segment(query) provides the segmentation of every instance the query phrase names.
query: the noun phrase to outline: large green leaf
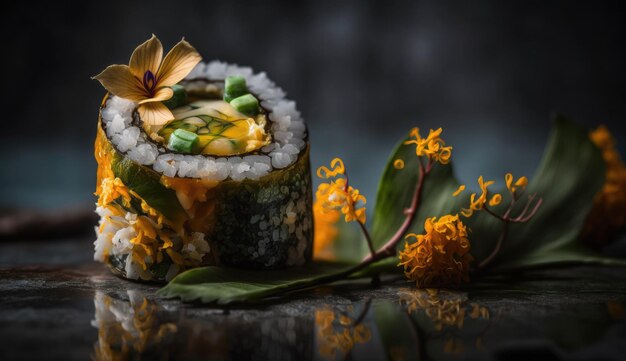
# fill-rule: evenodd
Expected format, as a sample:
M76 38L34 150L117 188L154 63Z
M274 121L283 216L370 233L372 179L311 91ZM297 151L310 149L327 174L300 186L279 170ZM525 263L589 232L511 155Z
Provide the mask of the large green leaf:
M384 273L392 272L397 269L395 259L387 259L371 265L349 276L345 276L345 271L352 268L353 264L334 262L311 262L305 266L286 269L270 270L257 270L211 266L191 269L177 276L159 291L160 295L167 298L178 297L185 301L200 301L206 303L228 304L234 302L256 302L278 295L336 281L336 276L341 274L340 280L367 278Z
M522 224L511 224L506 240L491 266L500 270L513 269L559 263L579 263L596 262L608 264L624 264L623 261L598 256L579 242L578 238L594 196L603 184L605 167L599 150L590 140L586 130L558 116L555 121L555 126L540 164L527 189L527 194L536 193L545 200L539 211L530 222ZM401 142L389 160L380 184L374 216L373 235L376 244L381 245L395 232L404 219L403 208L409 204L418 173L417 162L413 146L403 146ZM436 165L431 174L427 177L421 204L408 232L422 233L424 220L428 217L460 212L460 208L469 203L469 194L455 198L451 196L459 184L453 173L452 165ZM502 227L502 223L484 212L480 212L465 221L471 229L472 253L478 261L485 259L494 248ZM403 159L406 165L404 169L398 171L393 165L394 159ZM508 203L506 198L496 210L501 214ZM513 214L521 210L524 202L520 201Z
M282 293L307 287L320 278L335 274L349 268L347 264L314 262L302 267L276 270L254 270L212 266L192 269L177 276L165 287L159 291L160 295L166 297L178 297L185 301L201 301L207 303L227 304L233 302L244 302L258 301Z

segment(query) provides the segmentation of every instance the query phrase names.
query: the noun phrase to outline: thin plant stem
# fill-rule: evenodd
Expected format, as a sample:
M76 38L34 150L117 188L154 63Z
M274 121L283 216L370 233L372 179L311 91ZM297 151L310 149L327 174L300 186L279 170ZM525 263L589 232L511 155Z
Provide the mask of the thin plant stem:
M504 217L497 214L490 209L485 205L484 204L483 208L485 211L495 218L500 220L504 222L506 220L503 218Z
M492 251L490 255L481 262L478 267L480 269L484 269L495 257L499 252L508 232L509 221L503 221L503 227L497 242L496 245Z
M510 215L519 196L513 193L511 202L505 213L501 216L489 209L486 205L483 207L489 214L503 222L503 228L496 244L490 255L479 264L478 269L483 269L489 265L499 252L506 237L510 223L523 223L529 221L536 213L540 207L544 199L539 198L531 212L527 216L526 214L537 194L530 195L521 213L515 218L511 218Z
M394 235L377 251L369 255L359 263L343 271L319 277L313 280L298 282L292 285L289 290L291 292L313 287L322 284L332 283L344 279L376 262L394 255L396 246L410 226L417 211L423 189L425 178L432 168L434 162L430 161L425 168L420 158L419 163L419 175L409 208L405 209L405 219L403 223ZM360 223L367 239L369 234L364 226Z
M359 225L363 234L364 234L370 252L370 256L374 256L376 252L375 248L374 250L373 242L369 233L369 232L365 226L365 224L357 220L357 222Z
M381 255L391 256L395 254L395 248L397 244L402 238L410 226L417 211L419 205L425 178L432 168L432 162L431 160L425 168L420 158L419 165L419 169L420 171L419 176L412 198L410 206L404 212L405 216L405 220L392 237L377 251L375 255L366 257L365 262L371 258L376 258Z
M514 221L521 222L526 222L528 221L535 215L542 204L543 202L543 198L539 198L539 199L535 205L535 206L532 211L528 215L523 218L519 219L519 217Z

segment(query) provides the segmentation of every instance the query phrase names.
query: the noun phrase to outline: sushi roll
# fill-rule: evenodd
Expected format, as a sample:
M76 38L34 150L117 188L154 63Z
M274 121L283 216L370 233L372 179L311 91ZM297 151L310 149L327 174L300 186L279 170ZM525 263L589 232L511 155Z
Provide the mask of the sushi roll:
M216 61L204 64L191 46L183 40L163 59L161 43L154 36L135 50L128 65L113 65L96 77L108 91L103 100L99 114L95 144L95 157L98 164L96 194L98 198L96 212L100 217L95 244L95 260L105 263L118 275L132 280L167 281L186 269L206 265L221 265L250 268L277 268L304 264L312 256L312 198L308 140L306 126L293 101L263 73L255 73L249 68Z

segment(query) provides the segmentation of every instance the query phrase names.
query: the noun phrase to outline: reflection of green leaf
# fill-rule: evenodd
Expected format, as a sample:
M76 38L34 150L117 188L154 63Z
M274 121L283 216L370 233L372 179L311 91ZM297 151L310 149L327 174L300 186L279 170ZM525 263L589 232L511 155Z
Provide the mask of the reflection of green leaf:
M604 163L599 151L590 140L586 130L559 116L540 165L527 189L527 194L536 193L545 200L537 215L528 223L511 225L509 235L493 265L500 270L560 263L579 263L592 262L608 264L626 264L622 261L597 256L577 241L594 196L601 187L604 180ZM405 146L401 143L394 152L387 165L379 187L372 232L375 244L381 245L392 235L403 221L403 206L408 205L418 173L417 162L413 146ZM459 184L454 176L451 165L436 165L426 180L421 206L408 232L422 233L424 218L458 212L462 206L468 204L469 194L454 199L451 195ZM471 229L472 253L479 261L487 256L493 248L502 226L500 222L484 212L479 212L473 218L464 220ZM395 159L404 159L405 168L399 171L392 166ZM497 210L501 213L507 202L506 198ZM520 210L524 202L520 201L516 210Z
M423 346L419 333L421 332L413 322L410 316L397 304L384 300L374 302L373 308L374 316L374 320L380 335L383 346L389 360L418 360L423 352Z

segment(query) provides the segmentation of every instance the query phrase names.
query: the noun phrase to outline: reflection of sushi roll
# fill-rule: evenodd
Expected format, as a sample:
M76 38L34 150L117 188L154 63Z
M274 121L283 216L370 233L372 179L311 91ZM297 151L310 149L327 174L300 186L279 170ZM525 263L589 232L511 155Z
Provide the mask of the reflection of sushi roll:
M127 290L128 300L105 294L98 290L94 296L95 313L91 325L98 329L98 340L94 345L93 359L98 361L109 360L156 359L164 359L163 355L167 355L175 351L177 336L179 331L176 323L177 319L162 311L162 307L145 297L139 290Z
M137 111L137 103L112 95L106 96L101 109L95 148L98 165L97 193L99 197L97 211L101 218L97 233L95 259L109 264L114 271L127 278L150 280L167 280L187 268L210 264L219 264L258 268L274 268L302 264L311 257L312 244L311 186L309 156L306 127L293 102L285 99L285 93L266 77L265 73L253 74L251 69L218 62L201 63L180 83L172 87L175 95L164 103L176 117L152 133Z

